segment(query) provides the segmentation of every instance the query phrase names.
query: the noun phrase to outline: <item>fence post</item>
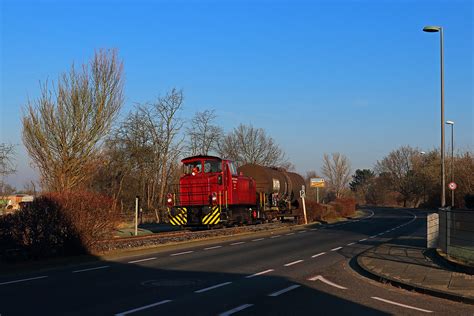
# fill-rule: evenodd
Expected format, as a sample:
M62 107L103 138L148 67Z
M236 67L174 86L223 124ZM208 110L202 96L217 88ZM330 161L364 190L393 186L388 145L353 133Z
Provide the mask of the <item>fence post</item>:
M139 204L139 197L137 194L135 201L135 236L139 235L138 234L138 220Z

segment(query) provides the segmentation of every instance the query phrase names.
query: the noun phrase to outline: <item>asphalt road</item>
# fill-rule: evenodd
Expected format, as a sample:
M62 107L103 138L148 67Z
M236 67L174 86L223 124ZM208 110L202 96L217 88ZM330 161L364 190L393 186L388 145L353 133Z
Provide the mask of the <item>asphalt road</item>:
M474 315L474 306L467 305L399 289L370 280L353 270L354 257L359 253L379 243L401 235L426 233L425 213L399 209L373 209L371 214L365 218L331 225L308 227L218 241L214 240L185 248L165 247L137 256L71 267L58 268L50 271L5 277L0 277L0 315L9 315L232 315L309 315L319 313L339 315L429 314Z

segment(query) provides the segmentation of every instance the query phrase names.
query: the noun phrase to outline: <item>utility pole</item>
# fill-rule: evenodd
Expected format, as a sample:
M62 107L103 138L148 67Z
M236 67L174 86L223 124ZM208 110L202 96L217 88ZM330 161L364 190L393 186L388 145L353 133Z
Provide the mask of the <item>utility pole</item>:
M139 197L137 194L135 201L135 236L139 235L138 234L138 220L139 204Z

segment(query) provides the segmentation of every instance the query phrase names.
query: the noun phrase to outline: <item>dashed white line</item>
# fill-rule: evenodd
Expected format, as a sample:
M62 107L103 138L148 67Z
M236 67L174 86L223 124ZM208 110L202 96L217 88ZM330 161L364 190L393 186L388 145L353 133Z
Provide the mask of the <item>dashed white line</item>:
M120 313L114 315L116 316L122 316L133 313L139 311L143 310L157 306L167 303L172 302L172 300L164 300L162 301L144 306L140 307L130 310Z
M286 233L288 234L284 234L287 236L294 235L294 233Z
M104 265L106 266L101 266L92 268L84 269L72 271L72 273L77 273L90 271L95 270L109 268L110 266L108 265Z
M337 247L330 250L332 251L336 251L341 249L344 247L340 246L342 247Z
M277 238L281 237L281 235L276 235L269 238L272 238L270 239Z
M218 315L221 316L228 316L240 311L241 311L249 307L253 306L253 304L244 304L242 305L237 307L233 309L227 311L220 314Z
M260 241L266 239L264 238L258 238L251 241L254 242Z
M317 228L308 229L311 231L315 231L319 229Z
M183 255L195 252L193 251L186 251L184 252L176 253L169 255L172 256L176 256Z
M322 252L317 254L316 254L312 256L311 257L311 258L315 258L323 255L327 253L326 252Z
M366 238L359 240L359 242L362 242L367 240L367 238Z
M215 246L204 248L204 250L208 250L217 249L223 247L220 245L216 246Z
M0 283L0 285L4 285L9 284L23 282L27 281L41 279L49 277L47 276L38 276L40 277L35 277L23 279L16 280L4 282Z
M210 287L204 288L193 292L196 293L202 293L208 291L225 286L230 284L233 282L223 282L225 283L221 283Z
M136 263L148 261L157 259L155 258L157 257L150 257L152 258L148 258L137 260L127 262L130 263Z
M306 230L302 230L304 231L300 231L298 232L299 234L307 232Z
M293 285L291 286L276 292L270 294L267 296L274 297L275 297L292 290L297 288L301 286L302 285Z
M305 260L299 260L292 262L291 262L283 265L287 267L290 266L297 264L304 261Z
M237 242L229 244L232 246L237 245L243 244L246 242Z
M271 272L275 271L273 270L275 269L269 269L264 271L263 271L250 275L249 275L244 278L251 278L261 275Z
M348 243L347 246L351 246L355 244L355 242L350 242L352 243Z
M371 239L377 237L377 235L372 235L374 236L370 236L369 239Z
M392 301L377 297L370 297L373 299L377 300L390 304L415 310L427 313L431 313L434 311L419 308Z

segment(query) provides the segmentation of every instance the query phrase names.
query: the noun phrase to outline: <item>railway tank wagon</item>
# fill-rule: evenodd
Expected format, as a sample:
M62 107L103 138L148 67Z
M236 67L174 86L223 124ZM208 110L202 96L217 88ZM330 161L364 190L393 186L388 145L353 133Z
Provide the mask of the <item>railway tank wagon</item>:
M238 171L254 179L256 183L256 200L257 208L261 216L266 219L271 219L277 217L293 216L292 211L298 208L300 203L300 199L299 193L304 183L304 179L297 173L287 171L281 168L269 167L253 164L247 164L239 167Z
M232 161L213 156L200 156L187 157L182 160L182 174L179 181L179 185L167 197L168 215L169 221L172 225L183 226L205 226L243 224L250 224L287 216L292 216L291 211L299 206L299 191L304 183L304 179L300 175L277 168L271 168L253 164L244 165L237 169Z

